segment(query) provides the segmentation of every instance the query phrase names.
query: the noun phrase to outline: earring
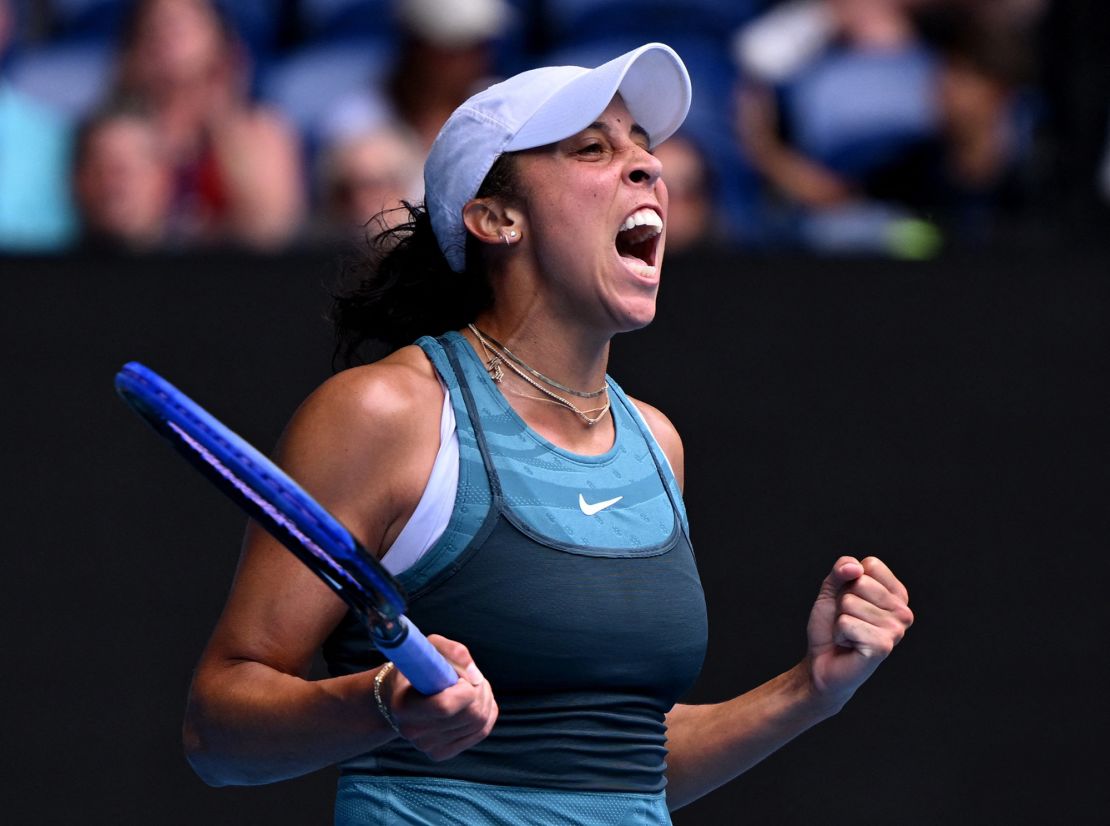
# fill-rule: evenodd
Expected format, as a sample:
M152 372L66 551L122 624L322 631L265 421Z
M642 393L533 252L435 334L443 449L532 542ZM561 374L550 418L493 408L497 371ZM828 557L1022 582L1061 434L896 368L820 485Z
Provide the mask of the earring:
M509 239L515 239L518 234L516 230L509 230L507 234L502 234L501 236L503 241L506 245L510 245L512 243Z

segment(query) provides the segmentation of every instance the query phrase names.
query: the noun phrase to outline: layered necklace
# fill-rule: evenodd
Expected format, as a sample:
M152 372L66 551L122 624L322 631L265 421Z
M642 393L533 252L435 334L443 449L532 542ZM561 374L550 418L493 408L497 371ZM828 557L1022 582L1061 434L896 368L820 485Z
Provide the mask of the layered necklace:
M496 339L482 332L473 323L467 326L481 344L486 356L486 368L493 382L500 384L504 377L503 366L508 368L523 380L544 395L544 397L526 396L526 397L555 403L571 411L588 426L593 426L604 417L610 408L609 396L601 407L582 410L568 399L548 388L554 388L564 393L585 399L597 399L608 390L604 384L600 389L593 391L580 391L566 386L534 369L514 354Z

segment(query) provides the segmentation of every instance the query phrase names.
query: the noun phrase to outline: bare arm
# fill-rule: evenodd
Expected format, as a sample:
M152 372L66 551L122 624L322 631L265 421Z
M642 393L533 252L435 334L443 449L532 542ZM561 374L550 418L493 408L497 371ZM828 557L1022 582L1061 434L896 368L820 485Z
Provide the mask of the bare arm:
M806 658L791 670L726 703L698 706L676 705L668 715L668 806L675 810L742 773L810 727L837 712L889 654L913 621L906 590L882 561L870 556L861 561L841 556L823 582L808 622L809 647Z
M673 811L738 776L812 726L836 713L895 647L913 621L907 590L882 561L871 556L861 561L847 556L839 558L821 585L807 624L808 654L796 667L741 695L723 703L699 705L676 704L666 716L668 743L667 800ZM638 401L637 405L665 452L681 485L683 478L681 441L672 424L657 410Z
M261 107L238 112L213 127L214 148L227 191L228 204L227 227L234 239L260 250L278 249L290 242L299 228L305 209L302 187L301 151L295 132L273 111Z
M345 613L345 604L275 540L253 524L248 530L231 594L196 670L186 712L184 739L189 761L204 780L213 785L265 783L300 775L374 748L397 736L374 707L373 672L317 681L306 680L313 654ZM402 353L388 363L336 376L310 397L297 413L282 440L279 457L284 468L339 518L371 550L386 548L411 514L434 458L441 392L422 357ZM487 735L497 715L491 692L462 645L432 636L432 640L467 679L429 699L417 694L403 677L394 671L385 685L403 735L435 759L450 757Z
M681 807L743 773L804 731L834 713L837 708L824 706L812 696L804 669L799 666L740 696L719 704L695 705L676 704L667 716L668 750L667 794L668 806L673 810Z
M774 99L769 90L753 86L745 86L737 91L735 124L738 137L747 157L774 187L793 201L807 207L822 208L840 205L856 199L857 194L849 181L783 143L776 133L778 117Z

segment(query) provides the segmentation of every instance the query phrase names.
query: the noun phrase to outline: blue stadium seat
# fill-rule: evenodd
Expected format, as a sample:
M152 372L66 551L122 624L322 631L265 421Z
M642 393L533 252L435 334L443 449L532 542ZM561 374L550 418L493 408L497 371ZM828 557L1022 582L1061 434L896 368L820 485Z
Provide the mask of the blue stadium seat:
M45 5L49 9L41 13L47 16L51 40L55 42L75 42L94 41L102 43L114 42L130 4L125 0L50 0Z
M767 0L642 0L560 0L543 4L542 15L554 49L617 37L630 37L644 42L659 41L671 44L671 40L691 37L707 37L724 40L768 4Z
M270 66L259 81L260 98L282 110L301 134L310 139L325 113L340 99L359 88L391 60L393 45L376 38L363 39L346 39L336 42L310 43Z
M395 36L396 29L390 0L297 0L297 17L303 39L307 42L378 39L389 40Z

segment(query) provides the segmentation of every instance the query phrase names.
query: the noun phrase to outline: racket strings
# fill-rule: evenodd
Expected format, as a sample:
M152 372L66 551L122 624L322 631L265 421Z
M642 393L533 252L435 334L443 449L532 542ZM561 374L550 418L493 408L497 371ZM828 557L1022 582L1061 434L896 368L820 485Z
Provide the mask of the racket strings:
M334 523L329 515L315 512L310 505L315 503L265 458L253 456L253 448L241 446L218 422L209 422L205 413L177 395L176 389L168 388L139 371L126 371L117 378L117 386L139 412L180 447L203 463L268 521L297 543L317 564L309 565L331 588L376 627L382 627L385 639L396 635L395 623L406 607L404 596L386 572L375 570L375 563L342 526Z
M166 403L172 406L183 419L188 419L197 430L202 432L208 441L216 443L233 455L239 463L249 467L274 489L279 491L288 508L296 510L302 521L309 522L322 533L327 534L331 541L341 545L348 545L348 538L333 531L299 501L275 479L252 461L251 457L239 451L219 433L213 430L163 390L155 389L155 393ZM255 497L261 498L248 483L242 480L216 456L172 421L166 420L167 424L171 427L195 450L225 478L237 480L236 488L245 494L253 493L252 500L257 502ZM325 560L337 566L333 558L316 545L317 549L324 555Z
M175 423L170 421L166 423L192 450L237 490L276 524L286 531L334 573L360 592L365 590L348 572L343 569L310 537L287 516L269 502L238 476L207 448ZM343 587L333 579L333 586L337 588ZM311 518L310 513L300 510L307 518Z

